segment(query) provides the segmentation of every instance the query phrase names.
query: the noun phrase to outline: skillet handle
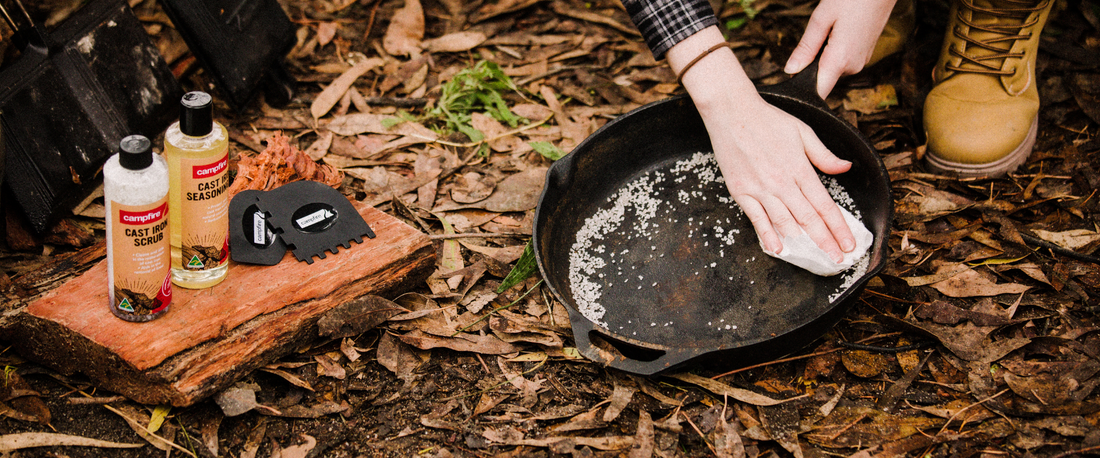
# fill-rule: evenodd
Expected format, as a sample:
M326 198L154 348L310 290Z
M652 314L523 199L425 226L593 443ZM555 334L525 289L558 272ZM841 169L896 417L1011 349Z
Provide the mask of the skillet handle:
M577 349L586 358L613 368L640 375L651 375L676 366L698 355L693 351L652 344L626 341L611 335L583 317L576 317L580 314L570 310L574 341Z
M791 98L814 106L826 110L830 110L828 106L825 102L817 93L816 87L818 76L820 54L802 71L796 74L791 78L785 81L772 85L758 88L759 92Z

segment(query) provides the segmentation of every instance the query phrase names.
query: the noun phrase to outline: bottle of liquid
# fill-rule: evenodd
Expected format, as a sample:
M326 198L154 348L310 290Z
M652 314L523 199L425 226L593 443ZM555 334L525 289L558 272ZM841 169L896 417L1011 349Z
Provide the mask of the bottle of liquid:
M183 288L196 289L212 287L225 279L228 272L229 227L228 214L229 200L225 192L230 183L228 169L228 133L222 125L214 121L212 115L212 98L207 92L188 92L182 97L180 120L169 127L165 135L165 152L170 174L169 211L171 249L172 283Z
M109 158L103 168L106 214L109 307L112 313L123 320L141 322L152 320L167 312L172 296L172 285L170 279L170 251L168 233L168 196L169 186L168 167L165 159L151 151L151 142L142 135L131 135L120 141L120 152Z

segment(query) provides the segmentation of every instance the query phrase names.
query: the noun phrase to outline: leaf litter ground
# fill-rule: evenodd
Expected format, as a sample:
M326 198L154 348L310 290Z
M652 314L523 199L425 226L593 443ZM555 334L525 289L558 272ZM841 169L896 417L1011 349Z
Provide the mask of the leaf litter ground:
M912 455L1067 456L1100 452L1098 296L1100 149L1096 103L1100 98L1100 9L1094 1L1060 2L1039 56L1040 137L1034 154L1016 174L1003 179L956 180L924 172L919 107L939 45L946 2L923 2L918 33L901 54L842 83L828 103L874 141L890 171L896 207L890 262L840 324L812 345L779 361L740 370L716 367L665 376L639 377L599 367L578 357L564 311L535 277L497 291L524 251L543 173L551 162L614 116L677 92L672 73L651 58L617 3L507 0L495 3L290 0L284 5L301 30L287 63L300 82L298 99L282 109L256 102L242 115L219 109L232 134L234 156L244 171L273 165L261 154L269 140L284 145L288 170L274 167L273 184L293 173L339 184L345 194L395 215L432 236L440 253L438 271L419 289L395 298L363 298L328 318L324 338L255 372L215 398L181 410L140 406L98 389L78 376L62 376L1 350L5 382L0 385L0 449L22 457L185 455L251 457L347 456L881 456ZM0 264L6 313L102 258L102 208L93 200L41 241L21 234L10 213ZM786 0L719 3L731 42L753 80L766 85L783 79L780 70L813 6ZM153 1L130 2L188 88L210 87ZM45 16L72 6L60 1L37 6ZM67 445L21 448L28 441ZM445 91L457 103L439 107Z

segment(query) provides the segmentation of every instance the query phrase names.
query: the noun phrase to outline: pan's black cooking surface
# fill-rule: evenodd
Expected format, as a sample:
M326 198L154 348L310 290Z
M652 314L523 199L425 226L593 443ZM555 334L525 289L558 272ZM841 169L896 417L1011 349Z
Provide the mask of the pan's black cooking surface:
M580 314L619 337L649 342L680 341L699 348L731 346L767 338L828 310L830 303L821 299L837 295L866 270L866 262L837 277L820 277L763 254L749 221L731 199L710 152L684 153L650 167L623 181L624 185L590 201L589 207L578 210L576 237L569 249L569 284L564 293L571 296ZM689 341L677 336L687 332L693 336Z
M851 171L830 178L852 198L846 206L861 218L874 237L869 256L846 273L823 278L763 254L748 219L733 204L712 160L704 161L698 155L712 151L707 132L690 99L682 96L641 107L608 123L550 168L535 218L533 233L538 266L552 294L568 308L577 349L589 359L630 372L649 374L688 364L712 363L724 368L743 366L783 356L815 340L841 319L867 282L885 265L892 214L892 201L888 176L877 152L860 132L831 112L814 93L815 71L807 71L786 83L760 90L765 100L807 123L834 154L853 163Z

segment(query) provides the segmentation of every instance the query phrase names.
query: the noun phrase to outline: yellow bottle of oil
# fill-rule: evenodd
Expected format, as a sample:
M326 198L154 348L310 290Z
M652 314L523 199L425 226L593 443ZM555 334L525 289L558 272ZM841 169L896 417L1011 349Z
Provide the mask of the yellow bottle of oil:
M214 286L226 278L228 271L228 245L229 231L228 212L229 200L225 192L230 184L228 170L228 134L224 126L214 121L212 115L212 97L204 91L187 92L182 98L180 120L170 126L165 135L165 154L169 169L169 211L172 283L183 288L198 289Z

